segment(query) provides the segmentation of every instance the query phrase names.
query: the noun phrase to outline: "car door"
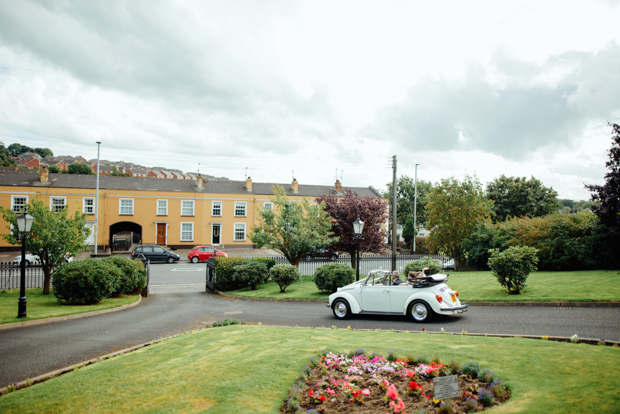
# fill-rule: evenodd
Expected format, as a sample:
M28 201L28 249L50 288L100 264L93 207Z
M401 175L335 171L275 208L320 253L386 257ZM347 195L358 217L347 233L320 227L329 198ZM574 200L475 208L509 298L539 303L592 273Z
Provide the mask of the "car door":
M204 247L205 251L204 253L205 255L204 261L205 259L205 261L210 259L214 254L215 253L215 249L210 247Z
M167 261L167 256L166 251L162 248L158 246L153 246L153 261Z
M153 261L154 259L153 252L153 248L150 246L141 246L143 247L139 248L141 250L136 249L136 252L140 251L144 256L146 260Z
M391 312L397 312L399 313L403 312L404 308L405 301L414 293L412 286L405 283L400 284L391 286L390 295L390 304Z
M378 277L369 278L365 284L361 288L361 307L364 312L391 312L390 293L391 285L383 283L389 280L383 280L383 277L377 276Z

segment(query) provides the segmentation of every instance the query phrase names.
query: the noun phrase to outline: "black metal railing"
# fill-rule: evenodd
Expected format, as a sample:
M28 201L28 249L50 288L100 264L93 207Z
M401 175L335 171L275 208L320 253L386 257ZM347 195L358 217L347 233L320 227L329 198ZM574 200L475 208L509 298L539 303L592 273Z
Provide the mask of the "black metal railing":
M20 289L20 285L21 267L11 262L0 262L0 290ZM26 288L43 288L44 284L44 275L42 265L27 265L25 271Z
M213 257L211 257L206 263L206 291L211 293L215 293L216 292L215 287L215 272L216 266L215 261Z

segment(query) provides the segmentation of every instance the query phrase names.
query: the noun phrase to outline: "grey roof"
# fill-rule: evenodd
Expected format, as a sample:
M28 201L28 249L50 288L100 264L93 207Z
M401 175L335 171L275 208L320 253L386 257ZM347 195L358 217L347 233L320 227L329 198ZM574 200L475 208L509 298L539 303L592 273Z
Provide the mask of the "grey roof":
M99 189L109 189L133 191L171 191L193 193L251 194L264 195L273 195L272 183L253 183L251 193L246 190L245 181L206 181L202 189L198 188L196 180L165 180L149 177L126 177L100 176ZM65 188L79 188L96 189L96 175L60 174L49 173L48 182L44 183L40 182L40 174L36 173L24 174L17 174L10 172L0 172L0 186L15 186ZM314 198L323 195L336 194L333 186L298 184L298 193L293 193L291 183L278 184L286 190L287 195L291 195ZM348 187L342 186L343 191L349 189L361 196L369 196L373 198L382 198L380 193L372 187Z

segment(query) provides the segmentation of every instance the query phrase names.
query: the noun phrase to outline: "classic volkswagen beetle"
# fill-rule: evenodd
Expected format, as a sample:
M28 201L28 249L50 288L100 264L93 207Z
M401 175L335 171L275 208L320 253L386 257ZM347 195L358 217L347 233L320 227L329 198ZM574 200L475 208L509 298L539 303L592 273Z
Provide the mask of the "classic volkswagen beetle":
M365 314L408 315L416 322L428 322L435 314L448 315L455 315L466 311L469 305L461 303L458 297L458 292L452 290L445 283L450 275L446 274L436 274L413 279L409 282L405 281L402 277L386 270L372 270L365 279L340 288L334 293L329 296L329 302L327 306L331 308L336 318L341 319L346 319L352 314Z

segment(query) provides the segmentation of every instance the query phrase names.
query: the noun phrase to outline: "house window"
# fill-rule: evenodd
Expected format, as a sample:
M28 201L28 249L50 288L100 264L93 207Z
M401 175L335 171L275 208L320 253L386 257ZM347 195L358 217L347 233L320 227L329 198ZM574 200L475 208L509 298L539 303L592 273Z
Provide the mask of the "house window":
M133 215L133 199L120 199L119 210L119 215Z
M181 215L184 216L194 216L194 201L192 200L184 200L182 201L181 202Z
M218 217L222 215L222 202L220 201L213 201L212 204L212 216L216 216Z
M234 226L234 241L245 241L245 237L246 223L235 223Z
M11 199L11 208L13 212L17 213L21 213L25 210L28 203L28 197L26 196L12 196Z
M182 222L181 225L181 241L193 241L193 229L194 223L189 222Z
M245 217L246 215L246 211L247 203L245 202L235 202L235 217Z
M167 216L168 212L167 210L168 208L168 200L157 200L157 215L160 216Z
M273 210L273 203L271 202L265 202L264 205L264 210Z
M65 205L66 199L65 197L51 197L50 200L50 210L53 211L59 211L65 208L66 204Z
M83 213L86 214L91 215L95 214L95 200L94 198L90 198L84 197L83 200Z

